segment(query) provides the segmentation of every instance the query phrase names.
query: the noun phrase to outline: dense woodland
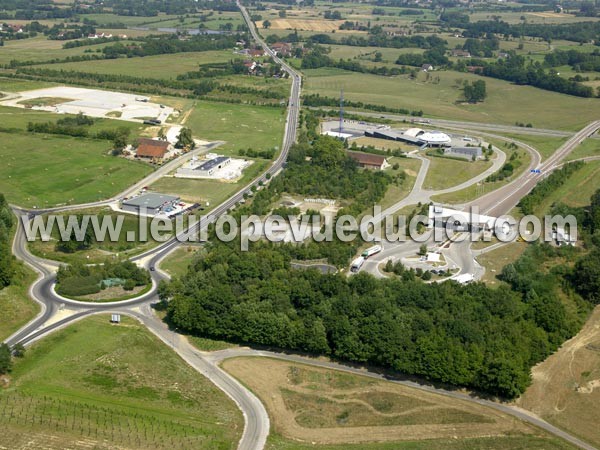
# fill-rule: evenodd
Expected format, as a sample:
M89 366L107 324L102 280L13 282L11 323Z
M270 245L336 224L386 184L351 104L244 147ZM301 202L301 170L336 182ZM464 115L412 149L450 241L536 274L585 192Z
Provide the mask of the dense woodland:
M9 285L14 275L15 269L14 264L14 258L11 249L12 244L11 235L11 230L13 225L14 217L12 212L3 194L0 194L0 290Z
M56 289L59 294L70 296L80 296L98 293L109 286L107 280L111 280L121 286L127 291L131 291L137 286L144 286L150 283L150 277L147 271L139 267L130 261L112 262L107 260L102 265L90 266L79 263L75 263L67 266L60 266L56 278L57 283Z
M500 277L508 284L494 289L480 283L463 286L453 282L426 284L414 277L399 277L380 281L364 273L348 278L343 274L323 274L315 270L295 270L289 264L294 255L287 245L256 243L251 252L240 252L238 244L214 242L194 261L186 276L160 288L161 297L168 300L169 319L177 326L199 335L326 355L346 361L375 364L403 373L454 385L465 386L506 398L517 397L530 383L530 367L545 358L578 330L591 304L599 302L600 278L600 190L592 199L590 207L572 211L581 217L584 249L533 244L517 262L506 267ZM331 160L331 146L319 143L310 151L313 159L324 148L321 164ZM302 182L284 181L281 186L302 190ZM306 153L297 153L296 165L305 160ZM568 299L576 308L566 307L562 299ZM333 193L329 188L318 184L324 192ZM335 191L343 192L344 180ZM565 206L555 205L554 213ZM573 173L560 173L565 179Z

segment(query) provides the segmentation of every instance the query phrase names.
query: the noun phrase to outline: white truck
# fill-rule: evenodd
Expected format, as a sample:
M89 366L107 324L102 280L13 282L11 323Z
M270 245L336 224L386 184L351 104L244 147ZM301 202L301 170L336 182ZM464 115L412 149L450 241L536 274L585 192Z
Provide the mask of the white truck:
M366 259L382 251L382 249L381 245L375 245L365 250L361 255L362 257Z
M365 259L363 256L361 256L357 258L352 262L350 270L355 273L358 272L364 263Z

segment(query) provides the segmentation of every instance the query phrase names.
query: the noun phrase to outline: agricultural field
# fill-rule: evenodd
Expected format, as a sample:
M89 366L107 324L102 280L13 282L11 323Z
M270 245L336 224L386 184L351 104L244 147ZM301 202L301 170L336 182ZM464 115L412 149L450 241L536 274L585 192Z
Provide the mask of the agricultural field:
M410 110L422 110L426 116L478 122L499 123L514 125L515 121L530 123L537 127L571 130L578 130L588 123L596 119L595 106L596 99L585 99L547 91L528 86L517 86L502 80L486 78L488 96L483 103L475 104L461 103L463 96L458 82L480 80L477 75L452 71L443 71L427 74L420 72L416 80L411 80L408 76L386 77L345 71L340 69L322 68L304 71L307 76L305 84L305 93L338 98L343 87L345 99L381 105L394 108L402 107Z
M200 64L218 63L225 62L240 57L229 50L216 50L214 51L179 53L153 56L130 58L122 58L92 61L88 61L84 64L77 62L44 65L34 67L42 67L55 70L68 70L91 73L123 75L146 78L175 79L178 75L197 70Z
M59 136L10 133L0 132L0 140L4 143L0 149L0 159L4 162L0 168L0 192L4 193L8 201L24 207L47 207L63 204L85 203L109 198L124 190L134 182L149 174L153 169L147 164L129 161L110 155L110 142Z
M440 447L423 446L422 448L444 448L441 442L452 440L468 448L470 439L485 439L493 436L492 442L507 439L514 445L518 436L533 442L548 439L540 431L506 415L484 407L410 388L402 385L343 372L272 359L255 357L224 360L222 367L254 391L265 404L271 419L273 434L269 448L308 448L298 442L304 442L324 448L378 448L421 448L413 442L423 439L439 441ZM546 445L560 448L560 442L549 439ZM506 447L499 446L490 448L509 448L505 442Z
M22 359L17 360L7 387L0 391L0 421L3 431L0 437L0 445L7 448L20 448L27 446L37 448L60 449L73 446L105 449L118 447L169 449L176 448L235 449L243 427L243 419L235 404L211 383L182 361L176 354L133 319L126 318L118 325L110 325L107 315L85 319L53 334L32 346Z
M600 420L600 412L598 408L600 397L600 309L598 305L593 311L581 331L574 337L561 346L553 355L532 369L532 384L518 401L517 405L532 411L551 423L581 438L595 446L600 446L600 431L596 425Z
M5 42L0 53L0 65L8 65L12 60L21 61L48 61L54 59L61 59L73 56L78 56L85 55L86 50L94 52L98 51L108 45L112 45L112 43L108 43L64 49L62 47L66 41L54 40L50 40L41 35L34 38L18 40L10 40ZM130 41L124 41L125 45Z
M430 164L428 173L423 184L423 189L434 190L439 190L455 186L471 179L483 172L491 166L493 162L480 160L476 161L460 160L442 157L430 157Z

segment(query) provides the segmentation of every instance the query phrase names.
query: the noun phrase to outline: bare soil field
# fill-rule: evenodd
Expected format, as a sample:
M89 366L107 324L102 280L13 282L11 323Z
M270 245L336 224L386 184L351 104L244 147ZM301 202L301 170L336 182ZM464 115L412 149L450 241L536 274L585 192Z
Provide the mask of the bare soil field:
M295 19L288 18L284 19L272 19L270 29L285 30L291 30L296 29L300 31L330 32L334 31L337 33L344 33L345 31L349 31L353 33L357 33L356 31L350 30L339 30L339 27L345 20L315 20Z
M553 424L566 430L595 445L600 445L600 386L600 306L597 306L583 328L576 336L564 343L560 349L546 360L532 369L533 383L516 403L520 406L534 412Z
M270 416L275 433L294 440L323 445L416 440L423 439L450 438L454 439L512 435L516 433L532 435L539 431L507 415L484 407L395 384L337 371L260 357L241 357L224 361L222 367L254 391L265 404Z

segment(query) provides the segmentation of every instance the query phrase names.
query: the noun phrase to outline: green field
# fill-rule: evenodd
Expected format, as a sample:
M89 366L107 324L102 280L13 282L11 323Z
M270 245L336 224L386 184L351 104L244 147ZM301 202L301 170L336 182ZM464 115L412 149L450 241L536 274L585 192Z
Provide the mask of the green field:
M269 107L238 104L233 104L203 101L199 101L186 123L200 139L226 141L225 145L221 146L218 151L228 154L233 154L240 149L266 150L281 146L285 124L286 112L283 107Z
M519 134L503 133L503 136L514 139L529 145L536 149L541 155L543 161L550 157L560 146L569 139L566 137L555 137L532 135Z
M566 158L567 161L592 156L596 157L600 156L600 139L586 139L571 152Z
M187 72L197 70L200 64L227 62L240 56L228 50L180 53L142 57L110 59L106 60L89 61L84 63L78 62L44 65L35 67L42 67L57 70L68 70L93 73L124 75L139 77L168 79Z
M157 242L151 238L150 227L150 221L147 221L146 230L149 241L142 243L138 241L132 242L127 242L127 233L131 231L139 238L140 218L136 215L113 212L109 207L84 210L78 210L76 214L97 215L101 224L104 217L111 218L116 225L118 216L123 216L123 222L118 241L111 242L107 233L105 242L94 242L90 249L67 253L56 250L56 243L60 237L59 228L55 226L48 242L38 240L28 243L29 250L35 255L44 258L67 263L72 263L76 262L92 264L102 263L108 258L122 259L131 257L153 247ZM65 217L65 223L70 213L60 214Z
M9 78L0 77L0 91L14 92L18 92L49 87L58 86L59 84L50 82L42 81L37 81L25 80Z
M471 179L491 167L492 162L480 160L476 161L460 160L441 157L430 157L430 164L428 173L423 184L423 189L438 190L449 188L455 186Z
M84 55L86 50L90 50L95 51L113 43L107 43L64 49L62 47L66 41L54 40L48 40L45 36L41 35L34 38L18 40L10 40L5 42L0 53L0 64L3 65L9 64L11 60L24 61L48 61L54 59L62 59L71 56L77 56ZM88 62L78 64L87 64ZM123 43L127 44L127 40Z
M338 98L343 87L345 99L411 110L423 110L426 116L441 117L449 119L514 125L516 121L533 124L533 126L558 129L577 130L597 118L597 99L584 99L543 90L527 86L519 86L497 79L485 78L488 96L482 104L461 104L462 92L457 85L459 80L475 81L483 78L475 75L450 71L432 72L429 81L425 81L427 74L421 73L414 82L408 76L386 77L345 71L337 69L324 68L322 69L306 70L305 92L329 97ZM439 76L439 83L435 82Z
M0 391L0 421L3 431L0 436L0 445L6 448L39 448L58 449L76 447L103 448L182 448L235 449L243 427L243 419L235 404L212 384L184 362L170 349L134 320L125 317L120 325L110 325L108 316L101 315L78 322L44 339L30 348L22 360L17 360L12 374L9 388Z
M33 135L14 133L0 133L0 140L4 143L0 148L0 159L4 162L0 168L0 192L4 193L8 201L26 207L47 207L63 204L77 204L105 199L117 194L152 171L151 167L145 164L126 160L109 154L110 142L57 136Z
M10 286L0 290L0 309L2 312L2 320L0 320L0 341L5 339L29 321L34 318L40 309L39 305L29 298L28 293L30 285L36 280L36 273L30 268L24 264L18 263L16 273L12 281Z
M208 203L209 207L201 213L205 213L225 200L243 187L265 170L268 163L266 160L256 160L252 165L244 170L244 175L238 182L232 183L206 179L190 179L170 177L163 177L152 185L152 189L156 191L179 196L185 200L204 204Z
M564 184L554 191L537 206L536 213L543 214L547 212L553 203L561 202L573 207L581 207L589 205L591 197L596 190L600 189L600 161L591 161L586 163L583 167L573 174Z
M183 275L187 272L189 264L191 263L198 248L193 246L181 246L169 254L166 258L161 261L160 266L161 269L173 277L179 277Z

